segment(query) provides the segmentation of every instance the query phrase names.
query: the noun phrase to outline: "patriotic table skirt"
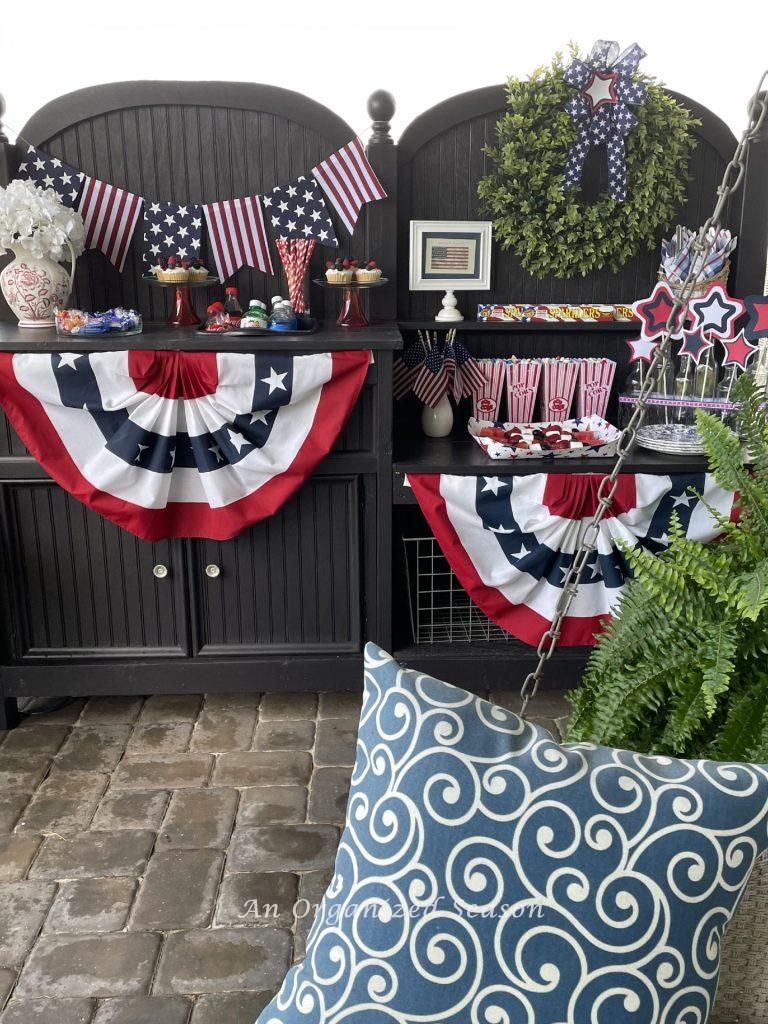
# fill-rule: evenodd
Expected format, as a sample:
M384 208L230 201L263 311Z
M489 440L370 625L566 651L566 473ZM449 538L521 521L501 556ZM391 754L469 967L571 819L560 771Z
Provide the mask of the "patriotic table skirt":
M100 352L96 353L0 354L0 405L27 448L54 480L80 501L141 538L196 537L227 539L276 511L294 493L333 446L360 393L371 357L369 350L292 356L289 352L246 354L164 351Z
M479 608L499 626L528 644L536 645L552 621L565 576L574 556L582 526L591 518L597 507L597 489L603 474L562 474L519 476L473 476L409 474L409 482L428 523L456 577ZM628 474L620 476L613 507L601 524L596 554L591 557L561 633L561 645L591 645L617 603L630 572L617 543L640 544L656 554L667 547L671 513L676 511L691 540L710 541L720 532L706 505L728 517L734 515L734 492L721 489L709 473L673 475ZM703 503L690 488L703 495Z

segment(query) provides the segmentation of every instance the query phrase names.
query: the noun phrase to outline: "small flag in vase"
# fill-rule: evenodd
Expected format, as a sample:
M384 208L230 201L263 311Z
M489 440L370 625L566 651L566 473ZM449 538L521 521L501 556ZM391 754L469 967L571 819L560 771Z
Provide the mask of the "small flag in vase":
M266 273L274 273L268 246L263 214L259 196L251 196L242 198L203 205L211 250L219 277L223 281L229 278L245 264Z
M199 257L202 239L202 206L195 204L180 205L169 201L155 201L145 204L143 227L144 231L144 261L148 268L157 264L160 258L173 257L192 260Z
M401 399L412 390L419 367L423 364L425 357L425 348L421 341L416 341L409 345L395 363L393 370L393 394L396 399Z
M32 181L36 186L46 189L53 189L59 197L64 205L70 208L75 209L86 176L60 159L30 145L18 169L17 175L19 179Z
M460 384L460 397L467 397L480 392L485 387L486 378L476 359L472 357L462 342L454 341L453 345L456 362L456 379ZM454 396L456 396L457 387L454 383Z
M314 178L302 176L285 186L276 186L271 192L261 197L273 233L277 238L288 239L311 239L323 245L337 247L338 243L328 208L317 182Z
M364 203L387 198L387 194L378 179L367 157L363 146L359 139L355 139L312 169L312 173L319 182L349 232L353 233L361 209Z
M447 393L450 386L450 382L444 359L444 354L435 343L427 354L423 364L418 374L413 388L414 394L430 408L435 408Z
M78 208L85 225L85 249L100 249L119 271L123 270L127 253L143 204L143 198L97 179L86 176Z

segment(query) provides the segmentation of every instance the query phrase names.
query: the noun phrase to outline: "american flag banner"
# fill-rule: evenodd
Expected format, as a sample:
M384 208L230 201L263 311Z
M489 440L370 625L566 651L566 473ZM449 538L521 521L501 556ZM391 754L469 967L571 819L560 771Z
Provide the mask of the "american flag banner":
M227 280L245 264L268 274L274 273L270 255L261 202L257 195L203 205L203 209L208 231L209 242L218 275L222 281Z
M33 146L29 145L16 174L19 179L32 181L36 186L46 189L53 189L59 197L64 205L72 209L76 208L85 177L83 173L59 159Z
M447 393L451 384L449 374L445 364L444 354L435 343L429 350L417 375L413 388L413 392L423 403L431 408L435 408Z
M400 357L396 359L393 369L393 394L396 400L400 400L412 391L416 378L418 369L422 366L426 355L426 349L421 341L415 341L406 347Z
M311 239L325 246L338 247L338 242L328 208L317 182L313 177L300 176L286 185L275 186L272 191L261 197L273 236L282 239Z
M364 147L359 139L355 139L312 169L312 173L322 187L331 203L349 232L353 234L360 211L364 203L388 198L366 155Z
M123 270L127 253L142 209L143 198L95 178L85 176L78 210L83 219L85 228L85 247L89 249L100 249L119 271Z
M456 577L478 607L498 626L530 645L537 645L553 620L566 575L574 559L583 530L597 509L598 488L604 474L535 474L528 476L468 476L408 473L409 482L424 515ZM619 543L639 545L656 554L668 547L671 515L676 512L689 539L706 542L717 538L721 529L708 509L714 508L721 516L735 518L735 492L721 488L711 474L695 473L673 475L621 474L613 505L600 527L596 552L589 558L561 634L560 645L592 645L622 595L630 570Z
M173 257L192 260L199 257L202 243L202 206L195 204L181 204L170 201L146 201L144 206L143 229L144 251L144 262L147 273L162 258Z
M224 540L274 513L299 487L332 448L360 393L371 360L369 350L295 355L288 350L250 354L135 350L123 352L0 354L0 403L25 445L53 479L78 500L142 539L201 537Z

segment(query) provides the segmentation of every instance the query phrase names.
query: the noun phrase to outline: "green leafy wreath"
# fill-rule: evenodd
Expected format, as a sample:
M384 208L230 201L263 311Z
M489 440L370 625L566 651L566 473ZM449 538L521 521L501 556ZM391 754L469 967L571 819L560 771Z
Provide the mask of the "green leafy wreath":
M563 79L563 55L558 52L549 68L539 68L526 80L510 78L507 85L508 109L497 124L498 145L484 149L496 168L479 182L478 194L487 212L494 217L494 236L503 249L513 249L525 269L538 277L550 273L560 278L568 278L604 268L618 269L643 246L650 249L656 246L660 229L668 229L685 197L690 153L696 142L690 129L700 124L689 111L674 100L657 81L647 76L637 76L648 83L648 102L634 110L640 124L626 138L628 193L625 202L616 202L605 192L594 203L583 202L578 191L563 192L563 172L570 148L577 136L576 124L563 107L574 91ZM578 47L571 46L571 57L578 57Z

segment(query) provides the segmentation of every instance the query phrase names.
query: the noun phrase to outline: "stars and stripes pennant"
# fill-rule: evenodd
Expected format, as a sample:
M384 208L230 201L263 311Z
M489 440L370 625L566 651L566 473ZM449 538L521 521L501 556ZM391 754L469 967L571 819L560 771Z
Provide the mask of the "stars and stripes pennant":
M170 201L146 201L144 206L143 227L144 251L144 261L147 272L162 258L173 257L192 260L199 257L202 243L202 207L196 204L180 204Z
M249 354L137 350L124 352L0 354L0 404L28 449L57 483L87 506L141 538L200 537L225 540L274 512L297 490L334 445L358 397L370 363L369 350L295 355L288 351Z
M16 174L19 179L32 181L36 186L46 189L53 189L67 208L75 209L81 191L85 175L63 161L30 144Z
M100 249L119 271L123 270L127 253L142 209L143 198L95 178L85 176L78 210L83 219L85 228L85 249Z
M268 193L261 197L273 236L280 239L311 239L325 246L338 247L338 242L328 208L317 182L314 178L303 175L285 185L277 185Z
M429 407L435 408L447 393L451 385L451 381L445 362L444 354L435 343L428 352L421 367L418 372L413 388L414 394Z
M425 348L421 341L414 341L404 349L401 355L396 359L393 369L393 396L398 400L403 398L412 391L416 378L418 369L422 366L426 353Z
M361 209L364 203L387 198L387 194L377 177L366 155L364 147L359 139L355 139L312 169L312 173L320 184L331 203L349 232L353 233Z
M598 488L604 474L558 473L523 476L468 476L408 473L409 482L424 515L456 577L478 607L499 626L528 644L536 645L553 620L566 575L574 559L582 531L598 507ZM615 609L630 573L619 543L640 545L655 554L666 549L672 512L677 513L688 538L706 543L718 537L721 529L709 511L711 507L725 517L735 518L735 492L721 488L710 473L669 475L621 474L613 506L601 523L597 549L585 567L577 594L563 624L560 645L591 645Z
M205 204L203 210L208 230L209 245L220 279L224 282L245 264L270 275L274 273L268 245L263 212L259 196L253 196Z

